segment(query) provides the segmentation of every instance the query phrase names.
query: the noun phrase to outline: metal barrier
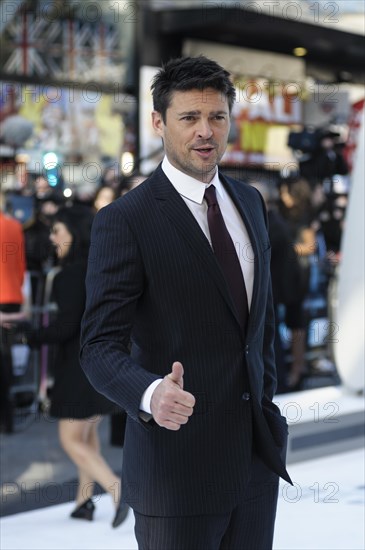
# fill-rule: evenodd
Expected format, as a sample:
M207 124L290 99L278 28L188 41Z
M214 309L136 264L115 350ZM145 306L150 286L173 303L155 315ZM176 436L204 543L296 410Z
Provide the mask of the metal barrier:
M39 368L39 351L30 349L27 345L19 341L16 335L9 333L9 340L12 368L12 376L11 385L9 391L9 397L13 407L13 424L15 429L24 428L31 421L33 414L37 412L38 408ZM23 309L27 314L27 319L34 328L39 326L44 277L41 272L27 271L25 277L23 291L25 298Z
M13 403L14 425L15 429L26 428L28 424L32 422L34 415L40 408L46 409L48 405L48 390L52 383L49 366L52 346L43 345L38 349L32 349L15 339L10 344L13 369L12 383L9 392L10 398ZM53 314L57 311L57 307L51 300L54 278L61 269L55 266L46 275L38 272L26 272L26 301L25 308L29 313L28 319L33 330L48 326Z

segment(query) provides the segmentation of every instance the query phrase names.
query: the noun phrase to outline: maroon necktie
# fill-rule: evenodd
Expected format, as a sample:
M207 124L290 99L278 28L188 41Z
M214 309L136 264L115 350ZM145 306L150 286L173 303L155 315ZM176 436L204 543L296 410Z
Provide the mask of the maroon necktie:
M225 224L216 196L216 190L214 185L210 185L205 191L204 197L208 205L207 218L213 250L221 267L231 293L244 333L245 333L248 316L248 304L245 284L238 256L234 244Z

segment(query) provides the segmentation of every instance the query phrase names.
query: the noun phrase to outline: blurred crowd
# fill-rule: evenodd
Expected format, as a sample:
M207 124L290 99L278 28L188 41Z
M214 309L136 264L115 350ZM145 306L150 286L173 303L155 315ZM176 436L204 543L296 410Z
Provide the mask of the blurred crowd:
M51 186L45 174L36 174L27 185L1 194L0 223L0 234L2 251L0 297L1 362L0 375L1 400L0 405L0 426L6 433L12 433L14 426L14 411L21 396L17 390L16 383L19 377L14 375L15 368L14 363L18 363L20 350L30 344L38 350L37 354L24 353L24 371L32 360L30 368L37 371L32 378L39 387L33 388L34 400L39 401L41 407L48 409L51 395L58 391L55 382L57 347L66 341L58 341L62 328L55 312L62 310L63 303L56 303L54 288L57 273L64 263L62 251L69 239L78 241L82 237L84 244L83 254L88 251L92 219L96 212L131 189L143 179L135 175L125 178L110 177L111 171L106 170L94 193L86 192L83 184L70 196L66 197L61 188ZM58 231L60 219L64 221L66 215L68 220L74 217L77 221L70 232ZM120 414L112 415L112 439L120 444L120 423L114 423ZM68 253L68 260L76 261L80 251L74 245ZM80 323L81 318L74 319L69 311L69 319L62 319L67 325ZM33 329L32 342L25 342L24 337L29 335ZM75 347L72 353L78 361L78 351ZM67 303L67 291L62 302ZM40 334L44 337L45 341L40 341ZM77 282L71 281L74 288Z
M74 519L92 520L95 507L92 498L96 482L111 496L116 510L111 527L118 527L124 520L129 510L121 497L121 479L111 469L104 459L100 447L98 427L103 416L109 416L112 420L113 443L122 446L125 414L92 387L81 367L79 359L79 349L81 322L86 300L85 282L92 223L96 212L126 192L134 181L130 180L117 188L102 181L94 196L84 200L78 194L68 199L51 187L43 174L35 176L33 189L24 189L24 193L2 195L0 221L2 251L0 309L1 345L0 385L1 389L1 427L7 433L13 433L15 411L20 392L16 391L14 372L15 352L26 348L24 371L33 369L35 384L26 386L27 391L33 393L33 403L47 409L50 416L57 419L60 444L78 470L78 487L75 499L75 508L71 514ZM15 218L23 216L22 197L29 206L30 214L22 223Z

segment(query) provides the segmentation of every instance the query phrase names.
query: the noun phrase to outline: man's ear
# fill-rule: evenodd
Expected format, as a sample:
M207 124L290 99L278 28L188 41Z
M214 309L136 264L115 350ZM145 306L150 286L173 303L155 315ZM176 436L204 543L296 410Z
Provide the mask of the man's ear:
M161 113L157 111L153 111L152 114L152 125L154 130L156 134L163 138L164 135L164 124Z

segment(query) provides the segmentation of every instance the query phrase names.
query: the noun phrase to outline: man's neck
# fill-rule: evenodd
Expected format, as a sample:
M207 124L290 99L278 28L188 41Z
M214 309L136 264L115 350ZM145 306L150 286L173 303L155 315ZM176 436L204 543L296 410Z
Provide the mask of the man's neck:
M204 184L209 184L214 178L218 170L217 166L212 170L207 171L199 173L199 177L196 177L182 170L178 167L165 155L163 162L168 164L173 170L177 170L179 173L195 180Z

